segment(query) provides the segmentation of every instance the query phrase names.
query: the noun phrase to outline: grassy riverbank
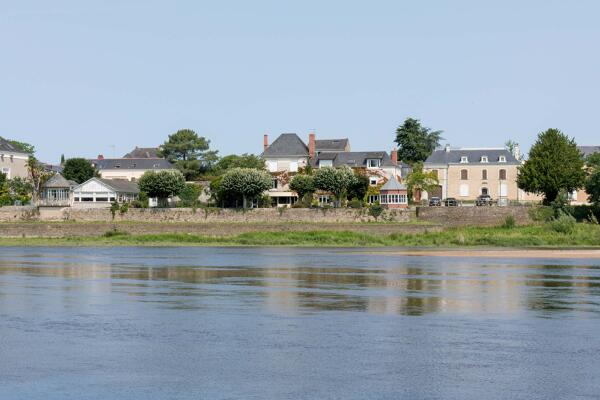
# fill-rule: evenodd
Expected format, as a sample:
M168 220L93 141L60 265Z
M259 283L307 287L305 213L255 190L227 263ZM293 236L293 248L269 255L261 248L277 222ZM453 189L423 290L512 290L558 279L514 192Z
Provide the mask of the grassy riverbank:
M512 228L492 227L453 228L438 232L404 233L381 234L346 231L315 231L251 232L228 236L214 236L180 233L150 234L128 234L118 231L111 231L99 236L90 236L59 238L0 238L0 246L306 246L373 247L395 246L408 247L465 247L476 246L499 247L600 247L600 226L588 224L577 224L571 233L556 232L547 225L538 225Z

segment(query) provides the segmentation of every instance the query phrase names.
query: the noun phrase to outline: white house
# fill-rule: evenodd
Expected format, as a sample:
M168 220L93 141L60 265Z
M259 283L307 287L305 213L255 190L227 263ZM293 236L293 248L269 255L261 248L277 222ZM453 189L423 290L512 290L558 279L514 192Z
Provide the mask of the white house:
M73 206L106 206L115 201L122 203L126 203L138 199L140 191L136 182L116 179L106 179L94 177L83 183L73 188Z

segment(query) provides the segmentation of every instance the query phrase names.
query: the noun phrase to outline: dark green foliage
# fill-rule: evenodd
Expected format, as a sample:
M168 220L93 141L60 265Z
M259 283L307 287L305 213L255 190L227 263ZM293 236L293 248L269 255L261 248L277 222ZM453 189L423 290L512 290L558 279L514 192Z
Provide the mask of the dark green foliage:
M537 206L529 210L529 214L532 220L538 222L547 222L553 219L555 215L553 207L547 206Z
M1 192L3 187L8 184L8 179L6 174L2 172L0 172L0 192Z
M395 142L399 145L398 154L398 159L411 164L425 161L437 146L442 139L441 134L442 130L433 131L429 128L422 126L419 120L411 118L407 118L402 125L397 128Z
M316 189L313 176L304 174L299 174L294 176L291 180L289 185L290 189L298 194L298 199L303 199L309 194L314 193Z
M348 199L363 199L365 196L369 187L369 178L363 174L356 172L354 174L354 178L351 182L348 188L347 195Z
M571 207L568 195L564 190L561 190L556 197L551 203L550 206L553 210L554 218L556 218L564 214L571 215L573 214L573 208Z
M78 183L82 183L90 179L96 175L96 172L92 164L87 160L83 158L72 158L65 161L62 174L65 179L74 181Z
M348 207L357 209L362 208L363 208L364 204L363 201L362 201L355 197L348 203Z
M600 169L600 152L596 152L594 153L589 155L586 159L586 164L588 168L596 169Z
M519 188L531 193L544 194L544 204L549 204L554 201L561 190L571 192L584 186L585 176L583 159L574 141L557 129L548 129L547 131L540 133L529 154L529 158L519 170L517 182Z
M585 185L585 189L588 195L588 201L600 207L600 168L596 168L587 179Z
M213 151L209 150L210 140L203 137L199 137L193 130L187 129L182 129L171 135L168 138L160 148L159 154L175 164L184 175L187 180L194 180L203 172L207 172L217 160L217 151Z
M129 208L129 204L128 203L124 203L120 205L119 212L121 216L122 216L128 212Z
M150 197L155 197L159 199L159 204L163 207L166 203L166 199L172 196L177 196L185 186L185 179L182 173L178 171L148 171L143 174L138 183L140 190L146 193Z
M371 205L369 208L369 215L371 216L377 221L379 217L383 212L384 210L382 206L377 202L372 204Z
M230 155L223 157L215 164L214 169L214 173L223 173L229 169L238 168L252 168L261 170L265 170L265 161L261 158L255 155L245 153L241 155Z
M10 140L9 138L8 142L9 142L18 150L24 153L30 154L31 155L35 153L35 147L32 145L28 143L22 142L15 140Z
M116 211L117 213L120 209L120 204L115 201L111 203L110 212L113 220L115 219Z
M29 201L31 197L33 191L33 187L31 183L27 180L20 177L16 177L9 181L8 182L8 189L10 194L13 198L13 200L18 200L22 202L20 203L25 203Z
M182 207L197 207L199 203L198 199L201 193L202 189L199 185L191 183L186 183L182 190L178 195L181 201Z
M64 154L61 154L60 163L61 166L64 165L65 161L65 157Z
M138 196L138 199L131 202L131 207L136 208L148 208L149 206L149 198L147 194L145 192L141 191Z

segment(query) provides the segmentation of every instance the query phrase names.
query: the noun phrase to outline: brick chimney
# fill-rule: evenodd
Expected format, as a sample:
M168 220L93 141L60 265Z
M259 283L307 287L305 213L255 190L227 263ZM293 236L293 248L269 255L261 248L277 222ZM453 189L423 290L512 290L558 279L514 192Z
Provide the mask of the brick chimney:
M391 154L390 152L391 161L393 165L398 165L398 154L397 149L392 149Z
M100 160L104 160L104 156L101 154L99 155L98 155L97 159Z
M313 132L314 133L309 133L309 142L308 146L309 150L309 156L311 159L315 157L316 149L315 137L315 133Z
M268 148L269 144L268 138L268 134L266 134L264 135L263 146L263 150L266 150Z

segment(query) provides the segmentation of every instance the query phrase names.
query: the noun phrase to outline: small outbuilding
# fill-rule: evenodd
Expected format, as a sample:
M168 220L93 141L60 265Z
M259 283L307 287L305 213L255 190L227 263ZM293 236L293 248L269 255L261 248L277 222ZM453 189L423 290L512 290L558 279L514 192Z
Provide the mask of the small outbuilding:
M42 187L41 197L39 200L39 205L49 207L66 207L71 205L72 195L71 197L72 190L77 184L76 182L70 181L63 177L60 173L55 173Z
M403 208L407 208L408 206L407 186L399 182L396 178L392 176L380 189L380 203L382 207L390 209Z

